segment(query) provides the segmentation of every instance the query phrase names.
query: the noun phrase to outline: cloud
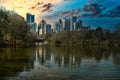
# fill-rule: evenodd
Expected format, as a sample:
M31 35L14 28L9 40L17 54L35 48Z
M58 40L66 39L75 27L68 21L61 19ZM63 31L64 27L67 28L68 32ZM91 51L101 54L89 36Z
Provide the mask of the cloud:
M101 15L102 10L98 4L87 4L89 5L84 5L82 9L84 12L89 12L87 13L89 14L86 13L86 15L91 16L97 16Z
M105 13L105 16L112 17L120 17L120 5L119 5L114 8L110 10Z
M47 12L45 11L50 12L53 10L51 9L54 5L52 3L48 3L46 4L45 4L41 7L44 9L40 12Z
M31 13L35 15L36 19L37 21L38 19L36 18L39 18L45 14L42 12L50 12L54 11L51 9L53 5L57 5L63 1L64 0L0 0L0 5L3 5L7 8L5 9L12 10L13 10L24 17L25 17L26 13ZM45 7L43 7L44 4Z
M80 13L80 9L79 8L77 9L67 10L60 12L60 15L63 16L67 16L75 14L79 14Z
M59 17L69 15L74 13L80 15L78 16L86 17L93 16L91 17L102 16L100 15L107 16L105 15L109 16L111 16L107 14L111 14L115 16L115 14L119 15L119 13L117 9L115 8L120 5L119 0L0 0L0 4L4 5L7 9L11 10L15 9L13 10L18 13L24 17L26 13L30 13L34 14L37 21L38 23L40 19L46 16L47 18L48 16L47 20L48 19L52 17L55 19Z

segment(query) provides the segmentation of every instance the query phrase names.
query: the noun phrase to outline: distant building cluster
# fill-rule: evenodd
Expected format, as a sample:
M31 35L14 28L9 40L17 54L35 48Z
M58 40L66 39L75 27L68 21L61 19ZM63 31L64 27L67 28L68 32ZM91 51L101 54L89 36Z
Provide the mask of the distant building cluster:
M38 25L38 35L42 35L40 34L44 35L48 34L52 32L52 26L50 24L46 24L48 23L44 20L41 20L39 24ZM41 30L41 34L40 32Z
M41 20L38 25L37 27L37 25L34 21L34 15L33 15L29 13L26 14L26 19L29 24L31 28L30 30L32 30L30 31L36 34L37 32L37 35L45 35L49 34L53 32L58 33L56 32L66 31L64 32L71 31L85 30L89 30L90 28L90 26L83 26L83 23L82 22L76 15L68 16L58 20L58 21L53 24L53 26L49 24L44 20Z
M67 31L71 31L84 30L89 30L90 28L90 26L83 26L83 24L81 20L79 19L78 18L76 15L71 15L73 16L68 16L58 20L59 21L54 24L54 30L53 28L54 32Z

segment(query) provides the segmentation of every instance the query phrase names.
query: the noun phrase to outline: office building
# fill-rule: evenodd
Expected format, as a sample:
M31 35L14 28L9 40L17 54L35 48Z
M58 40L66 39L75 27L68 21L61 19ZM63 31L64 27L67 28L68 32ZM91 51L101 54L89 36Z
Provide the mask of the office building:
M78 20L74 23L74 30L79 30L82 26L83 25L81 20L80 19Z
M34 23L34 18L35 16L29 13L26 13L26 21L29 23Z
M52 32L51 27L51 25L50 24L46 24L45 28L43 29L45 30L44 33L44 34L48 34Z
M41 30L41 33L39 32L39 36L41 34L43 35L45 34L46 21L45 20L42 20L40 21L39 26ZM40 30L39 31L40 31Z
M62 23L64 31L70 31L70 18L69 17L65 17L62 19Z
M63 29L62 20L60 19L59 21L54 24L55 32L59 32L64 30Z
M38 24L34 23L29 23L30 27L30 32L34 32L32 33L36 34L36 25Z
M76 15L72 15L71 17L70 15L70 31L72 31L76 28L73 28L76 26L74 25L77 20L77 19Z
M29 13L26 13L26 20L30 26L30 31L34 33L35 35L36 33L36 27L37 25L34 20L36 20L34 18L35 16Z

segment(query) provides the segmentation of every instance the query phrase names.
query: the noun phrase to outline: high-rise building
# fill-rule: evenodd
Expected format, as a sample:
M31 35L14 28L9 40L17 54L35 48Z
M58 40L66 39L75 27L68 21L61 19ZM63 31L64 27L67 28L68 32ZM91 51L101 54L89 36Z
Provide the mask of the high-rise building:
M30 31L34 33L35 35L36 33L36 25L38 24L34 23L29 23L30 27Z
M65 27L65 22L66 18L63 18L62 21L62 30L65 31L64 29Z
M26 13L26 21L29 23L34 23L34 15L30 14L31 13Z
M62 23L64 31L70 31L70 18L69 17L65 17L62 19Z
M81 28L82 26L83 25L81 20L80 19L78 20L74 23L74 30L77 30Z
M62 31L62 24L61 24L58 22L56 22L54 26L55 30L55 32L59 32Z
M64 31L63 30L63 26L61 18L59 21L54 24L55 33L56 32Z
M40 33L41 26L39 25L38 25L38 36Z
M66 17L65 22L65 26L64 30L66 31L70 31L70 17Z
M51 25L50 24L46 24L45 28L43 29L45 30L44 33L44 34L48 34L52 32L51 27Z
M41 26L41 32L43 36L45 33L46 21L45 20L41 20L39 24L40 28Z
M76 15L72 15L71 17L70 15L70 31L73 31L75 26L74 27L74 23L78 20L77 19Z
M34 18L35 16L29 13L26 13L26 20L30 26L30 31L34 33L35 35L36 33L36 24L34 20Z

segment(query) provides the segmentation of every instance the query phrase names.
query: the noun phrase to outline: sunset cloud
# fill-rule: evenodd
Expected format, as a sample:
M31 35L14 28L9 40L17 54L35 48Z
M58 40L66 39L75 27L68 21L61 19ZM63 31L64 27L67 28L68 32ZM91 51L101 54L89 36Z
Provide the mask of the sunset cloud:
M13 10L24 17L25 17L26 12L27 13L31 13L36 15L36 19L38 20L43 14L43 12L47 12L45 11L50 12L53 10L50 8L54 6L52 5L56 5L63 1L64 0L0 0L0 4L1 3L0 5L4 5L6 8L6 9L11 10Z
M86 17L93 16L91 17L102 16L100 15L105 16L103 15L111 16L115 16L117 13L117 17L119 17L120 13L119 12L119 7L120 5L119 0L0 0L0 5L4 6L9 10L13 10L20 15L23 15L21 16L25 17L26 13L31 13L35 15L35 18L38 23L42 18L47 19L49 20L47 21L56 21L60 16L60 18L64 16L74 14L74 13L80 15L78 16Z

